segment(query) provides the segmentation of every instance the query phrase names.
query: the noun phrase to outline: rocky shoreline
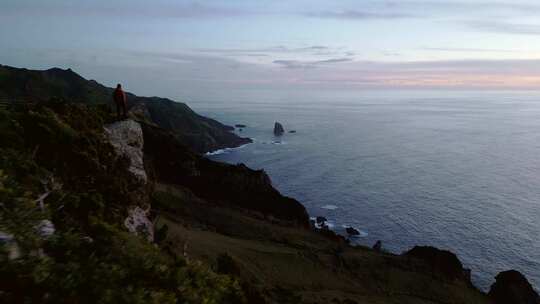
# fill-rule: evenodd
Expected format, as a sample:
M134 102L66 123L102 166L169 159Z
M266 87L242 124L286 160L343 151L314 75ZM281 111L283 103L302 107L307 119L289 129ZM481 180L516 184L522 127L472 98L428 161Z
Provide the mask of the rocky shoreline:
M524 276L516 271L501 272L487 295L474 287L470 279L470 273L453 253L431 247L415 247L401 255L385 252L380 242L371 248L350 245L348 239L331 230L322 216L311 222L305 207L295 199L284 196L273 187L270 177L262 170L253 170L242 164L233 165L212 161L202 154L216 148L246 142L221 124L198 115L184 105L156 99L157 108L132 106L128 120L116 121L106 106L51 98L47 100L37 100L0 109L0 187L2 200L0 240L18 251L0 250L2 262L0 300L10 303L29 302L55 303L95 301L100 302L227 303L412 303L540 303L540 298ZM0 78L0 93L8 95L18 91L9 86L25 87L24 81L41 81L42 92L61 78L66 82L73 81L86 88L97 88L94 97L104 88L96 83L88 83L73 75L72 71L57 70L42 72L24 70L17 80ZM349 236L361 233L353 227L348 227ZM18 72L10 69L8 75Z

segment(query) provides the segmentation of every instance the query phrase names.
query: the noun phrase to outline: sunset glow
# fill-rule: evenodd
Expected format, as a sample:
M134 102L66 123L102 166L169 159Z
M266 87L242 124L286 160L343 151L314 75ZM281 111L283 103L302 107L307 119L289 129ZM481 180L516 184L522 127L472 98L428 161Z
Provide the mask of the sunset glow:
M265 88L280 87L292 89L313 86L325 88L438 88L535 89L540 85L540 23L536 17L540 11L540 4L531 0L509 1L458 0L438 1L310 1L304 0L283 2L269 1L154 1L150 9L144 1L96 1L74 4L66 0L38 1L7 0L0 4L0 36L6 43L0 51L0 61L5 64L43 68L54 66L77 69L86 76L111 84L121 75L128 75L125 83L145 94L155 94L157 89L174 98L194 96L194 92L236 89L252 84ZM225 79L218 75L230 75Z

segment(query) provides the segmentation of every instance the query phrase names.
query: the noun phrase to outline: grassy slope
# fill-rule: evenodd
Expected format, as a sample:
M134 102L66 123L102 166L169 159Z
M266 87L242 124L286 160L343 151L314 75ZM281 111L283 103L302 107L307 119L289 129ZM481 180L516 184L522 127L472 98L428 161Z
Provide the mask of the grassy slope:
M318 233L310 230L274 225L245 213L207 204L185 189L172 186L158 185L154 198L154 207L160 215L158 226L168 225L169 229L168 239L178 254L187 253L188 257L202 260L211 265L215 265L221 256L226 254L232 258L238 270L235 274L245 282L249 282L264 294L270 302L289 303L346 303L352 300L358 303L488 303L484 295L464 282L458 281L451 282L430 273L421 262L390 254L380 254L363 247L352 248L331 240Z
M0 241L0 303L244 303L242 292L235 280L226 275L218 275L205 266L195 262L188 263L181 257L165 251L126 231L123 222L131 205L147 205L151 189L140 185L127 170L127 159L116 156L104 133L103 124L113 118L99 107L89 107L80 104L48 103L25 109L8 111L0 109L0 231L4 237L8 234L13 235L14 241ZM54 224L54 234L47 236L40 235L37 228L44 219ZM42 210L35 201L45 190L44 181L49 189L54 189L46 199ZM9 257L9 251L15 243L20 254L17 258Z

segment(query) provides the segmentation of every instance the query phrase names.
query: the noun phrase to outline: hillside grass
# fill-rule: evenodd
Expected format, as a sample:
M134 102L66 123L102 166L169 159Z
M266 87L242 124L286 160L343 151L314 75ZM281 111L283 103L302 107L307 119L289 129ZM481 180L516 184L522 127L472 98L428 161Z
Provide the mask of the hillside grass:
M242 211L210 205L195 196L186 189L164 185L157 185L154 195L154 206L160 215L156 225L159 229L166 225L168 230L167 243L179 255L187 255L189 259L201 260L219 270L221 261L228 261L229 274L238 277L240 281L249 284L269 301L279 299L279 303L487 303L485 295L461 281L447 281L427 272L422 263L397 255L377 253L367 248L345 246L311 230L294 228L272 224L265 220L256 218L251 214Z

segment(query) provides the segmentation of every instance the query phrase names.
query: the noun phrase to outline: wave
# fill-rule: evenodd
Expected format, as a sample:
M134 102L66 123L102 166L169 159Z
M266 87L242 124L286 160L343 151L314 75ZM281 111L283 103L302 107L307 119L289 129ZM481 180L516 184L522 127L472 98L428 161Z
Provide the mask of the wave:
M338 206L329 204L327 205L322 206L319 208L330 210L335 210L339 208Z
M350 225L342 225L340 226L344 229L351 227L355 228L361 234L357 235L348 235L349 237L358 238L363 238L368 236L369 235L368 232L364 231Z
M331 220L327 220L324 224L331 230L338 234L342 235L351 239L364 238L368 236L368 232L359 229L351 225L342 224L339 228L337 228L335 222ZM350 228L348 227L352 227L359 231L359 235L350 235L346 232L346 228ZM315 221L314 226L314 227L318 229L322 229L323 225L316 222L316 217L310 217L310 220Z
M213 151L205 153L205 156L213 156L222 154L229 153L235 150L241 149L247 146L252 143L246 143L248 144L241 145L237 147L233 148L228 148L220 149Z
M335 223L333 221L329 220L328 220L324 222L329 229L333 230L334 226L335 228ZM316 221L316 217L310 217L310 221L311 220L315 221L314 226L316 227L314 228L321 229L322 227L322 225L316 222Z

